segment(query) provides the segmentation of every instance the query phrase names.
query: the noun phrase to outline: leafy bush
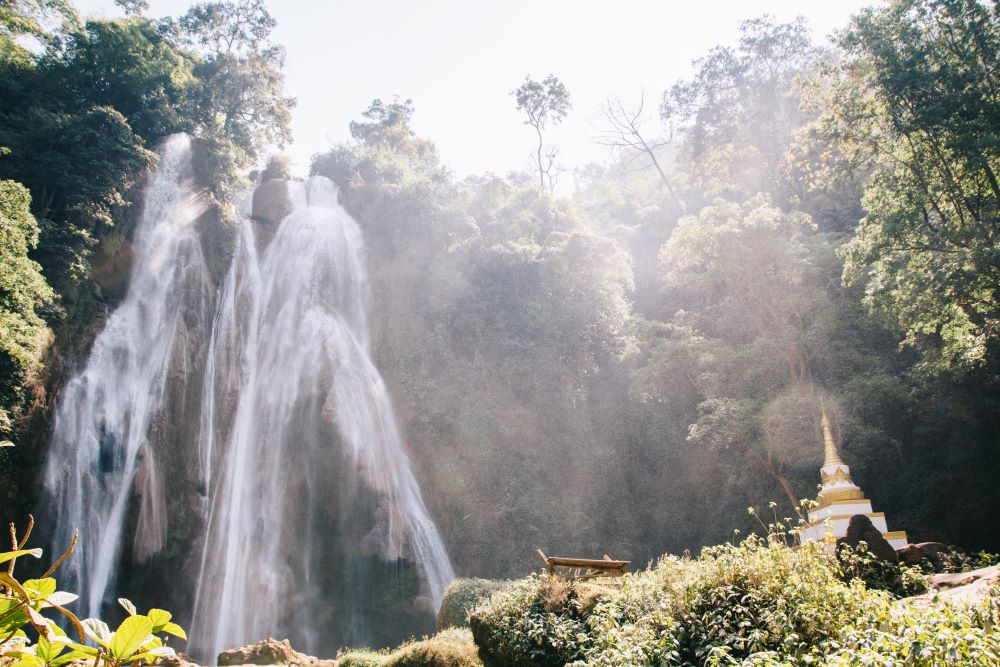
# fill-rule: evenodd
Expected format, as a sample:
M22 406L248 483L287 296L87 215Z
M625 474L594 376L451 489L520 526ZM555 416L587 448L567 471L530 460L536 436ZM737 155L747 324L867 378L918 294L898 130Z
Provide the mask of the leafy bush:
M454 581L446 591L437 615L437 627L440 631L450 627L469 627L469 613L481 602L497 591L509 586L510 582L478 578L462 578Z
M171 621L171 614L161 609L152 609L145 614L138 614L134 605L124 598L118 601L129 614L113 632L105 622L94 617L81 621L63 606L74 601L77 595L58 590L56 580L50 576L73 553L77 539L75 535L68 550L39 578L21 581L14 577L14 565L19 557L41 557L42 549L24 549L34 524L32 519L19 542L12 523L11 530L13 551L0 552L0 564L6 565L6 571L0 573L0 659L13 659L12 667L58 667L75 661L92 660L95 666L102 663L110 667L142 664L153 665L163 656L174 655L173 649L166 646L158 634L164 633L187 639L183 629ZM45 609L56 609L70 622L80 640L74 642L58 625L40 613ZM83 644L88 639L96 643L96 647ZM34 642L27 632L34 634Z
M472 631L484 665L760 665L987 665L1000 664L1000 635L996 630L1000 608L1000 586L980 605L896 602L888 591L869 588L862 577L848 570L834 554L816 542L793 548L773 534L770 539L751 537L741 543L706 548L698 558L665 557L651 570L624 577L620 590L604 590L595 603L586 603L582 586L531 576L481 603L471 614ZM918 588L923 580L915 570L899 569L900 585Z
M470 617L470 624L473 636L480 649L480 656L486 665L532 664L537 665L562 665L582 658L584 647L588 640L586 620L593 612L601 598L611 594L612 589L593 584L570 582L551 576L533 576L496 593L474 610Z
M884 590L896 597L905 597L925 593L928 587L926 578L923 576L921 568L888 562L877 557L868 551L866 542L861 541L856 550L845 544L839 546L837 552L841 567L841 577L847 580L861 579L869 590Z

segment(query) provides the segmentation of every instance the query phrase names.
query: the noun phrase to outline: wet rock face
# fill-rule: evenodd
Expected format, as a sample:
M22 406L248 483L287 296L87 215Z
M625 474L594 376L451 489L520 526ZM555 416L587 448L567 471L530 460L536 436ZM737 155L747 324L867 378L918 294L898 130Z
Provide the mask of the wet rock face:
M258 222L275 227L293 210L289 195L289 180L268 180L257 187L253 195L251 217Z
M837 540L838 549L843 545L849 545L853 550L857 550L859 543L863 541L867 544L868 552L880 560L891 563L898 563L899 559L895 550L884 537L867 516L859 514L851 517L845 536Z

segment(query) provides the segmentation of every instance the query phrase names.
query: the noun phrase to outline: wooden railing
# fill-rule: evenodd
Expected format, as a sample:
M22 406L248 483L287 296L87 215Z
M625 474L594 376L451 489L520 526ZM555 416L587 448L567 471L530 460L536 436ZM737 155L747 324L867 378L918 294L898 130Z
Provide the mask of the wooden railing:
M602 560L597 560L546 556L539 548L537 553L544 564L548 573L554 576L559 575L555 568L563 568L574 571L569 578L580 579L620 576L628 573L630 561L612 560L608 555L604 555Z

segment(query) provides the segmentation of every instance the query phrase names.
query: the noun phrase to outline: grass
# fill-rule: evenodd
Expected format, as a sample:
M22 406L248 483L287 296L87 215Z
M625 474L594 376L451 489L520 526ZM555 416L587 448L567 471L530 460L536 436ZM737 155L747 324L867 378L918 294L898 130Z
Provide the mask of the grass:
M477 648L473 642L471 633L466 629L451 628L428 638L409 642L392 651L350 650L338 656L338 667L482 667Z

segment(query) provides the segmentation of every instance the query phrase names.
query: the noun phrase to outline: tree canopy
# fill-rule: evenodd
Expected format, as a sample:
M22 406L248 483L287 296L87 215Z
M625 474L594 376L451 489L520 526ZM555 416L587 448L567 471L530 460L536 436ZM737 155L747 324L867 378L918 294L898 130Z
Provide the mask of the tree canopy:
M517 109L526 115L525 123L535 129L538 139L538 144L534 158L539 178L539 187L544 189L547 181L549 191L553 190L558 174L558 168L556 163L557 149L553 146L546 148L544 144L543 132L547 127L560 123L572 108L569 93L564 84L551 73L541 83L527 76L521 85L511 93L515 98Z
M904 342L919 349L932 366L982 366L994 352L1000 333L1000 266L995 248L1000 211L1000 134L1000 90L996 74L1000 65L1000 27L997 7L982 3L935 0L896 0L884 9L863 11L839 38L846 58L829 76L826 110L816 130L843 159L830 165L823 175L829 178L848 170L867 173L863 202L865 215L853 240L844 249L844 281L865 284L865 305L902 333Z

